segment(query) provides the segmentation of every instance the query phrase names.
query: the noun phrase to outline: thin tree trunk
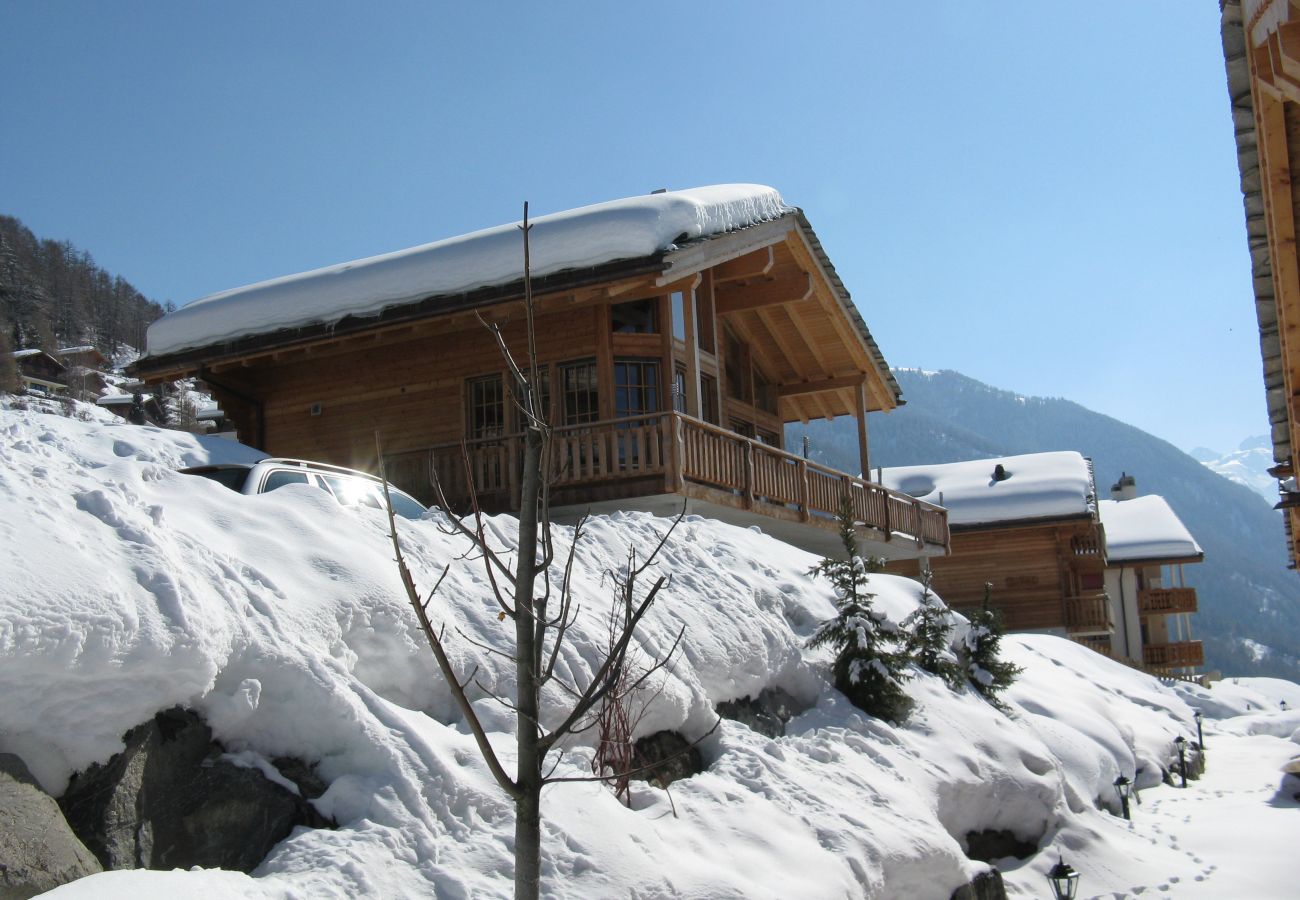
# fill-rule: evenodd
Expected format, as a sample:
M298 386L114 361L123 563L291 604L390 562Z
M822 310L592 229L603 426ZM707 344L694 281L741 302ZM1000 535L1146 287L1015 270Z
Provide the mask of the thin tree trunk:
M520 791L516 804L515 855L515 900L536 900L540 890L540 795L542 782L539 723L539 648L537 644L534 591L538 537L538 507L540 491L542 436L538 428L530 424L526 431L519 516L519 537L515 579L517 696L517 745L518 755L516 783Z

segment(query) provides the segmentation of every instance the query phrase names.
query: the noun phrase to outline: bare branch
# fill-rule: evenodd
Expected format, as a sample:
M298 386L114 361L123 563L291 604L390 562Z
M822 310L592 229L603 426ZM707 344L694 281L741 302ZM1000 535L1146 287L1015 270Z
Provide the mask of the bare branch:
M434 630L420 599L420 594L403 556L385 470L381 435L376 431L375 438L389 524L389 530L402 583L432 651L457 703L494 778L512 799L522 796L519 786L504 770L470 701L462 688L438 635Z

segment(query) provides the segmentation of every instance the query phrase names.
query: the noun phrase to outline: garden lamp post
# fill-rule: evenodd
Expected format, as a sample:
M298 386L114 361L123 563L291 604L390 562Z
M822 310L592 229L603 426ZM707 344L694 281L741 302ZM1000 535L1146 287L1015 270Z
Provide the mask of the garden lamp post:
M1121 802L1123 817L1127 820L1131 820L1130 807L1130 798L1132 794L1132 781L1122 774L1114 780L1114 785Z
M1186 744L1186 740L1181 735L1174 739L1175 746L1177 747L1181 780L1181 787L1185 789L1187 786Z
M1048 878L1055 900L1074 900L1078 889L1079 873L1058 857L1058 863L1048 872Z
M1194 719L1196 723L1198 732L1198 744L1203 751L1205 747L1203 735L1203 714L1201 710L1197 709L1194 713Z

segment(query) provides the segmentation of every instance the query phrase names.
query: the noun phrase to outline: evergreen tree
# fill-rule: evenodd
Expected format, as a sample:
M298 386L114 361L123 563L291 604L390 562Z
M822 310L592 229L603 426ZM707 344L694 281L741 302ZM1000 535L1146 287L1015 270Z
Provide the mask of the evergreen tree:
M831 583L837 596L838 615L822 623L807 643L810 648L831 646L836 654L832 669L835 686L856 706L871 715L898 723L906 718L913 703L901 686L908 676L909 657L901 644L899 629L872 606L873 595L867 591L869 573L879 568L874 560L864 559L857 550L853 512L846 496L839 510L839 533L846 555L844 559L824 558L809 574L826 577Z
M992 584L986 583L981 608L969 616L970 627L965 640L965 670L974 688L998 708L1005 708L998 695L1013 683L1016 677L1023 671L1020 667L1001 659L1000 644L1003 634L1000 616L991 604Z
M922 580L923 591L917 609L903 621L903 627L909 630L907 640L908 652L918 667L925 671L942 678L953 688L958 687L963 680L961 669L951 646L951 636L954 624L952 614L946 605L931 591L931 575L927 571Z

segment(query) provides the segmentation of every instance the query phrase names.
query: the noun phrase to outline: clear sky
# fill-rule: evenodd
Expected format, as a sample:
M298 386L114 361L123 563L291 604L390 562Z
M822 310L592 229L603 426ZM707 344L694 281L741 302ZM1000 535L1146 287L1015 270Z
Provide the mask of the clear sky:
M1 0L0 213L16 216L41 237L70 240L155 300L176 302L279 275L410 246L517 219L526 199L535 215L665 188L738 181L769 184L806 211L891 365L954 369L1007 390L1072 399L1188 448L1227 449L1268 429L1234 144L1215 0L1096 4L1037 2L676 3L178 2Z

